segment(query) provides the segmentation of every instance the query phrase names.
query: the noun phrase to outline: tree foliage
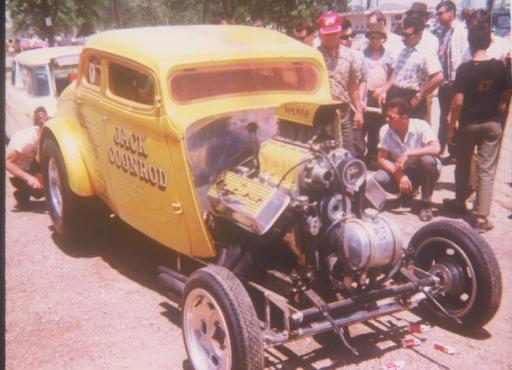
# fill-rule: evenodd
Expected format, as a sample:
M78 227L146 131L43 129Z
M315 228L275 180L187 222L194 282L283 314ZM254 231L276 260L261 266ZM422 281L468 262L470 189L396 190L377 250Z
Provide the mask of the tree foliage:
M34 32L40 36L47 38L52 46L55 32L67 32L74 28L78 29L78 34L86 34L92 31L95 23L103 12L108 0L90 0L86 2L69 0L7 0L6 7L9 13L13 23L13 30L15 33L24 32Z
M299 20L305 19L314 22L321 12L329 10L342 12L348 10L348 0L186 0L90 0L86 1L70 0L7 0L7 8L14 24L14 32L25 31L33 31L42 37L47 37L52 42L54 33L69 31L74 28L81 34L86 35L102 29L119 28L171 24L192 24L219 23L220 19L232 20L237 24L249 24L258 19L281 30L288 30ZM48 26L45 22L46 17L51 17L52 26Z

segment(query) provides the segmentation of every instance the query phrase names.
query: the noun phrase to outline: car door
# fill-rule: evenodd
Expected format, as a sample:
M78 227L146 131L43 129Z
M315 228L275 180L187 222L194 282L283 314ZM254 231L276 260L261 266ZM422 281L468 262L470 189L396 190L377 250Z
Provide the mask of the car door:
M105 117L103 113L103 103L106 83L103 71L106 65L101 54L93 51L88 51L82 57L82 73L75 92L75 113L81 127L84 131L82 147L84 157L87 158L87 166L90 179L94 185L95 193L100 197L116 212L116 208L113 199L112 194L109 193L107 185L108 172L107 167L107 154L105 150Z
M145 234L162 243L184 253L190 253L189 239L178 190L174 168L163 132L163 121L156 75L142 66L119 59L108 60L108 82L104 106L106 150L109 176L109 185L121 218Z

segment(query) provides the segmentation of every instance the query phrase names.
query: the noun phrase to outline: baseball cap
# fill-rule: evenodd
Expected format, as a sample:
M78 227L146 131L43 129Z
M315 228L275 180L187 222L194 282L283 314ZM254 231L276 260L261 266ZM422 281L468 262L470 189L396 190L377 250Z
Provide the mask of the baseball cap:
M341 31L341 17L338 13L332 12L326 12L321 15L318 20L320 34L336 33Z

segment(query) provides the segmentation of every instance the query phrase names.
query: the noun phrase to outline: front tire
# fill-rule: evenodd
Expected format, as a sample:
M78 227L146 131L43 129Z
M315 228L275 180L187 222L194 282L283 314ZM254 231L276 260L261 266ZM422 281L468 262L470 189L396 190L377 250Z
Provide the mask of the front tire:
M41 154L41 159L47 204L49 213L56 232L66 241L75 240L81 236L81 208L81 199L73 193L69 185L68 176L62 155L56 141L51 138L43 142Z
M450 220L444 220L427 224L414 234L409 245L409 251L413 256L416 266L441 278L443 288L436 292L436 298L450 314L460 319L466 327L481 327L491 320L499 308L502 292L502 280L499 266L491 247L481 235L464 223ZM442 316L440 312L432 305L428 305L429 309Z
M212 265L198 270L191 275L186 284L182 307L182 321L184 341L190 361L196 370L209 369L236 369L259 370L264 368L263 344L256 314L251 299L238 278L228 270L222 267Z

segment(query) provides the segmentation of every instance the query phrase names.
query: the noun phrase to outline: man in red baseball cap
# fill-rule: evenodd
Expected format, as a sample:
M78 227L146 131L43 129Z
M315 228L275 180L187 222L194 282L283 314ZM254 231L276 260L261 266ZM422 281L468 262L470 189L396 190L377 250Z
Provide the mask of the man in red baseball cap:
M351 104L354 111L353 113L349 108L340 111L340 122L342 142L342 147L355 156L354 135L362 129L363 121L362 110L359 97L358 90L359 83L361 79L361 74L354 56L350 49L340 44L340 36L342 29L342 18L338 13L332 12L326 12L319 17L318 21L321 44L318 49L323 55L328 71L332 98L341 102Z

